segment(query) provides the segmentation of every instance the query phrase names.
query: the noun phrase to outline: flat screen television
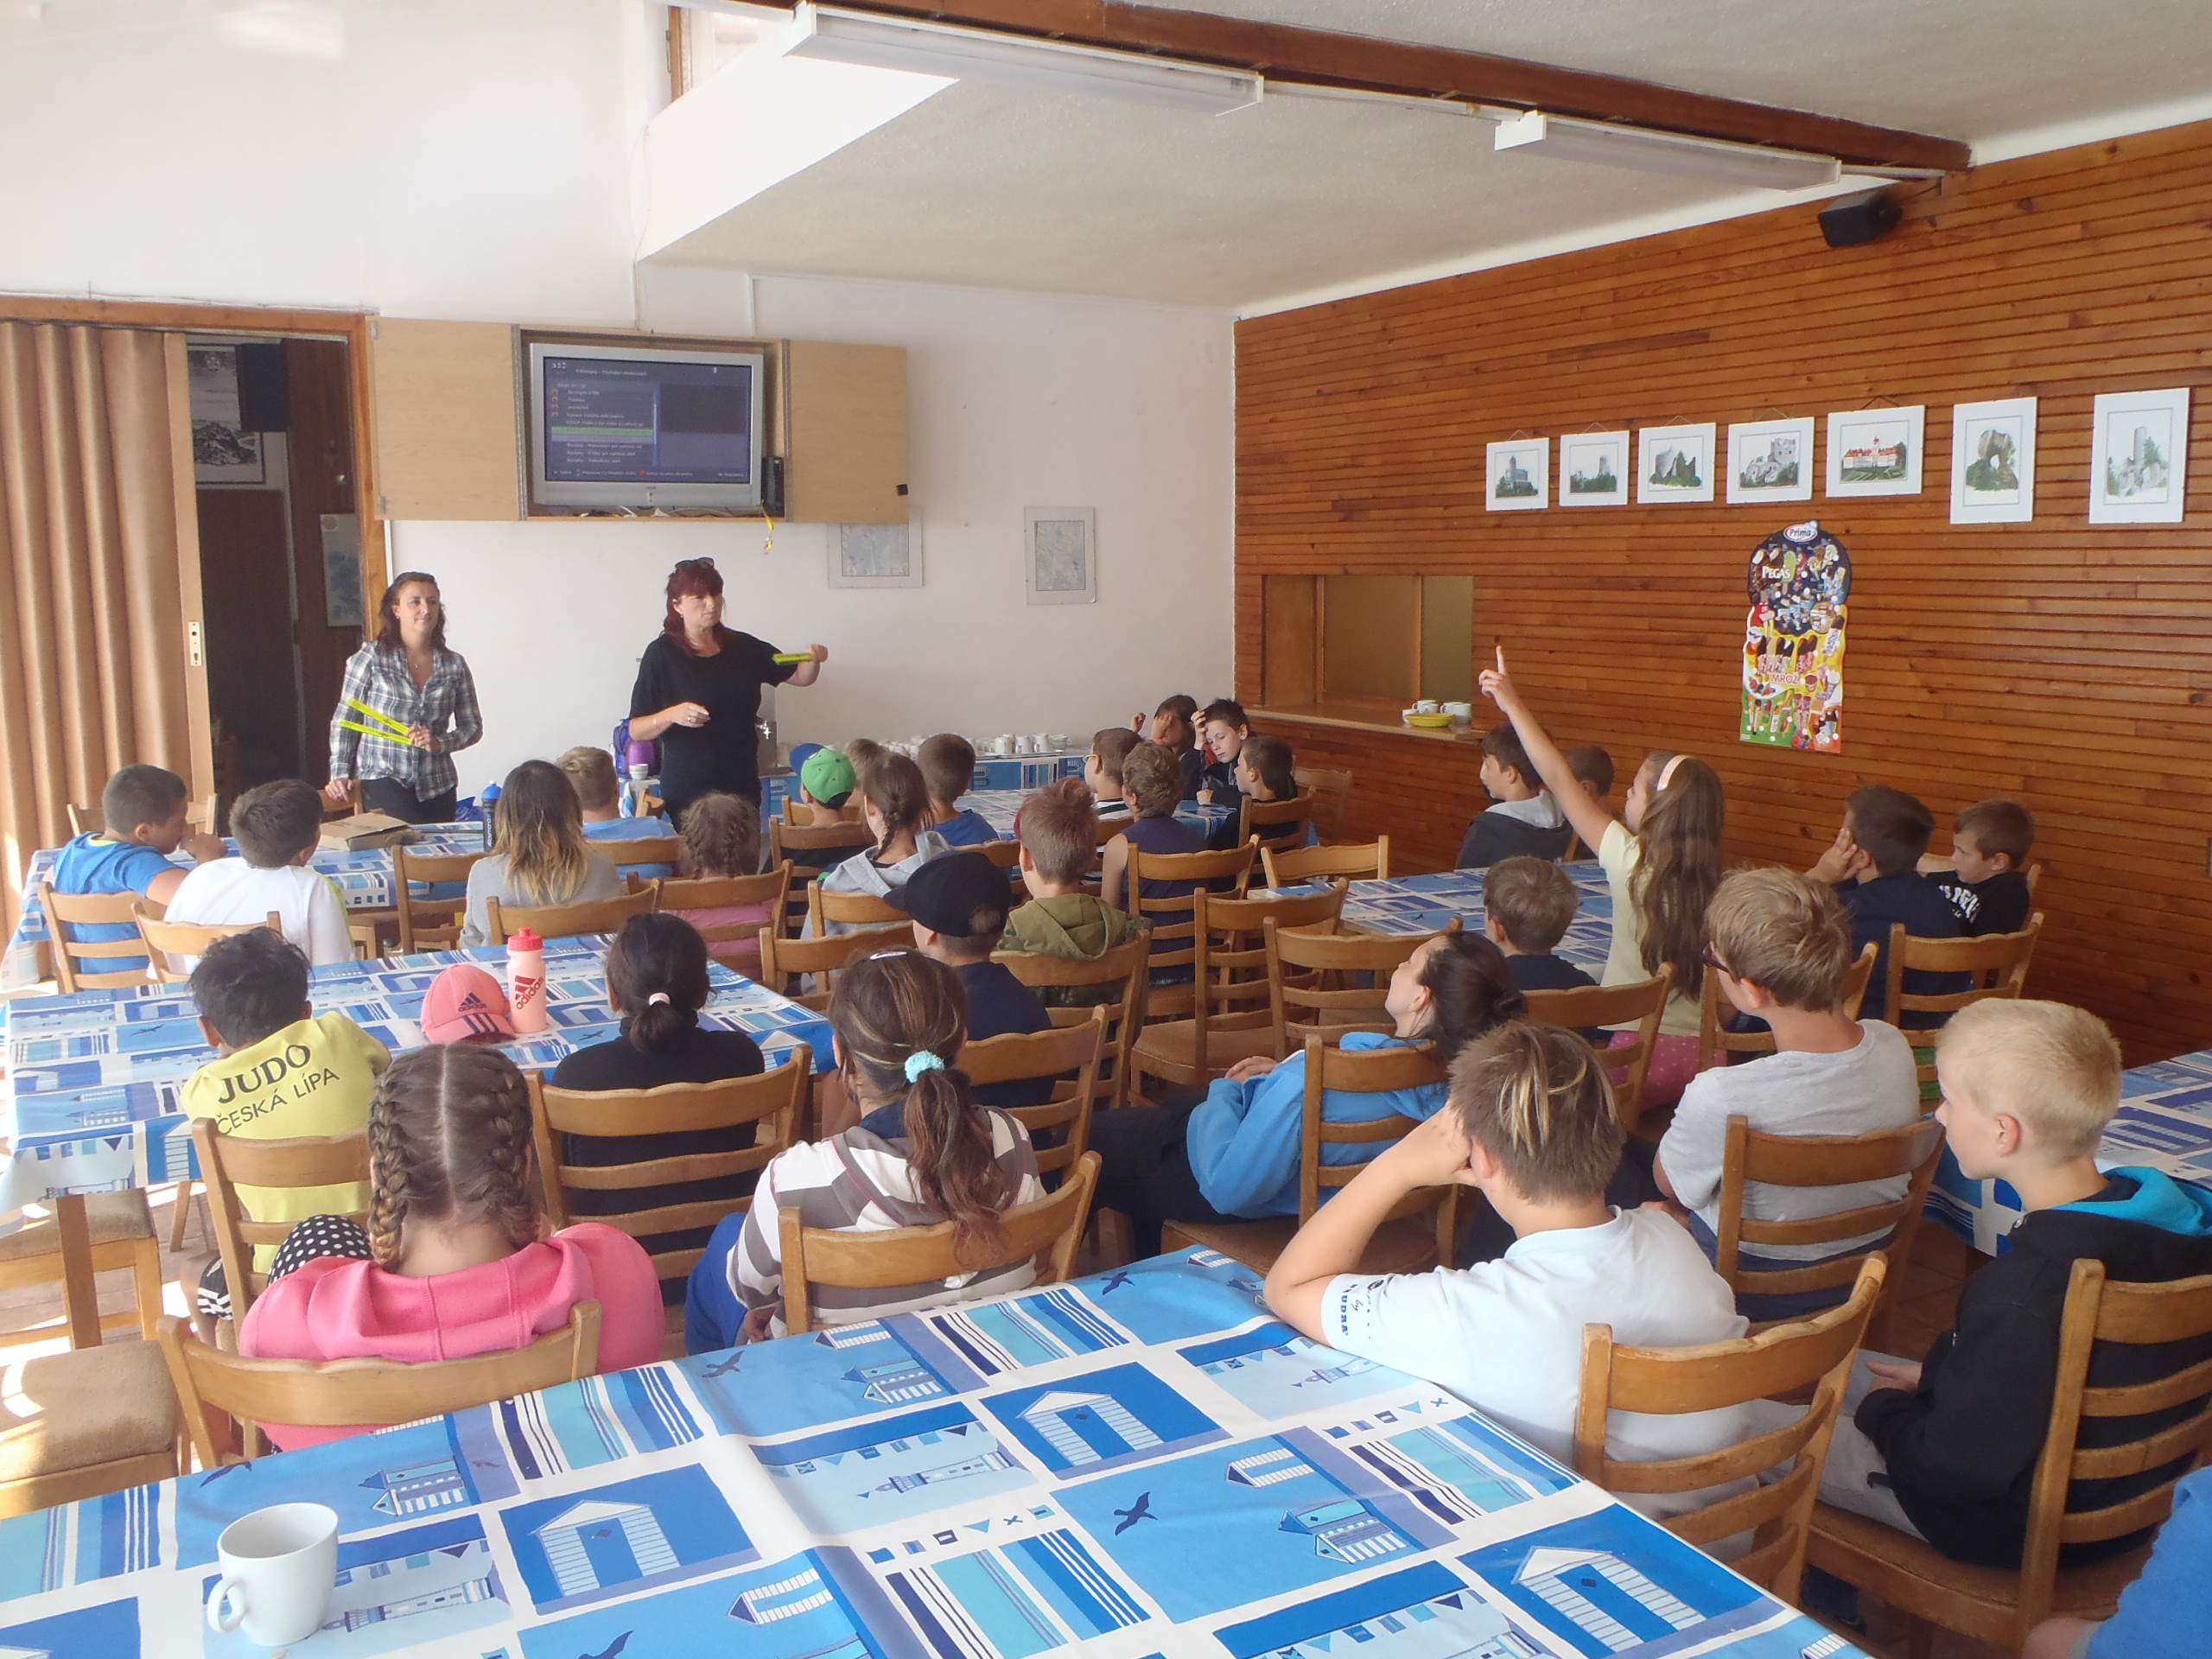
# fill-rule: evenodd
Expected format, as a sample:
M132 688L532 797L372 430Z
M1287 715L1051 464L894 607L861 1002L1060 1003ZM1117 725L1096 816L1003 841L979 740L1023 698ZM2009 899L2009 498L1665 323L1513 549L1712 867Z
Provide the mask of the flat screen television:
M603 510L706 509L758 512L762 505L765 353L754 351L531 342L527 347L532 499L539 505Z

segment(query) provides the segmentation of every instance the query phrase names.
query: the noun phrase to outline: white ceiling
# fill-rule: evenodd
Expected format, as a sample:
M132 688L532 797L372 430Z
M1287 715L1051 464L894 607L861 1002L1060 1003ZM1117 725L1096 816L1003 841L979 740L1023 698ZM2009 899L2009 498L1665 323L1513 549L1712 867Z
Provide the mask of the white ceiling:
M963 81L700 226L652 256L658 262L1082 294L1251 309L1493 261L1503 251L1572 245L1777 203L1785 198L1659 175L1491 152L1489 123L1396 107L1271 95L1261 106L1219 118ZM2138 0L2085 9L2075 0L1868 0L1821 7L1794 0L1166 0L1187 8L1462 48L1643 78L1695 90L2018 149L2021 133L2078 123L2127 130L2126 112L2212 96L2212 35L2206 0Z

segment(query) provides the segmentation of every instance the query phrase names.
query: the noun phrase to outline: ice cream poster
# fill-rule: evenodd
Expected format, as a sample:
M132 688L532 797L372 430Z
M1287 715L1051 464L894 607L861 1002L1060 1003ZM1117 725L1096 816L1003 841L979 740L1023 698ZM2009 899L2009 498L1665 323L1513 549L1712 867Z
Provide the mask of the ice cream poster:
M1852 566L1847 549L1815 520L1789 526L1760 543L1751 556L1748 572L1749 607L1743 650L1741 741L1827 753L1841 752L1845 652Z

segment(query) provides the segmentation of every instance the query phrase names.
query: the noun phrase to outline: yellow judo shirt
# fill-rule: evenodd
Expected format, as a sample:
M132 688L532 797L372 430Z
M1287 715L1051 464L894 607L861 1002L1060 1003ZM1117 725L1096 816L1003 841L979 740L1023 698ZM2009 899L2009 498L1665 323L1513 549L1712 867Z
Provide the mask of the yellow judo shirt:
M376 1078L391 1065L391 1052L346 1015L334 1010L295 1022L259 1042L206 1064L186 1083L182 1109L191 1116L213 1118L221 1132L258 1140L340 1135L365 1129ZM258 1222L296 1222L317 1214L340 1214L365 1210L370 1195L365 1183L276 1189L241 1185L237 1190L245 1213ZM255 1252L257 1271L265 1271L275 1254L274 1246L258 1246Z

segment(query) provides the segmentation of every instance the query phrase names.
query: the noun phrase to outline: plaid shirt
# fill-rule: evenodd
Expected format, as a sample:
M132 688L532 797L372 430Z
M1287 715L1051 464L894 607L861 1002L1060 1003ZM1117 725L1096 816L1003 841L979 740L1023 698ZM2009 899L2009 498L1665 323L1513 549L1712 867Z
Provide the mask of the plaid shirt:
M450 650L439 650L429 683L417 690L403 650L385 649L372 639L364 644L348 661L330 733L331 776L335 780L354 776L390 779L410 785L419 799L429 800L457 788L457 773L449 754L478 743L482 734L482 721L472 677L463 658ZM375 725L348 705L355 698L405 726L423 725L432 732L433 748L421 750L398 739L365 735L339 723L349 720L364 726Z

